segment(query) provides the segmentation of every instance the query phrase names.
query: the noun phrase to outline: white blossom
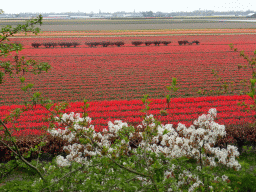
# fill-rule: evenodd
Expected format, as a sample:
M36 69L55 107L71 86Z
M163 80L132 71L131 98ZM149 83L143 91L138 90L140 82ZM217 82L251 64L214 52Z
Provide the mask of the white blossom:
M225 182L228 178L228 176L224 175L222 177L223 182L224 180Z
M185 156L189 156L198 160L199 160L201 148L204 147L207 152L208 150L210 156L206 156L206 154L201 154L201 158L206 158L202 165L204 165L208 162L210 166L216 167L218 162L229 167L239 170L241 166L235 158L239 156L239 153L237 147L228 145L226 149L214 148L209 145L214 144L219 136L223 137L226 135L225 126L217 123L213 121L217 114L217 109L210 109L207 115L204 114L198 117L198 119L194 121L194 125L192 125L188 128L183 124L179 123L176 129L172 128L172 124L160 125L157 127L158 135L152 138L153 143L146 145L146 141L142 140L138 145L140 147L145 147L145 149L151 152L153 151L157 156L162 153L171 158L175 158ZM69 155L65 158L59 155L56 159L59 166L70 166L72 161L89 165L90 161L85 157L82 156L86 154L92 156L101 155L101 148L97 147L93 147L87 144L86 146L74 143L76 144L65 146L64 149L69 151ZM99 147L105 146L109 148L107 152L111 153L119 147L116 145L114 149L111 146L110 138L116 136L117 132L125 127L129 127L127 123L123 123L120 119L113 122L108 122L109 133L103 135L100 133L93 133L93 138L100 138L102 142L96 141ZM76 130L80 129L87 130L91 127L94 131L94 125L89 125L89 127L82 127L77 123L81 121L91 122L91 118L87 117L85 118L80 118L80 114L74 114L73 112L69 114L65 114L60 118L64 121L69 120L74 122L74 127ZM192 191L201 185L202 183L197 176L193 175L188 171L185 171L179 175L180 181L177 182L177 187L182 186L186 182L184 178L187 176L187 181L191 182L193 177L196 181L190 186L189 191ZM66 126L65 130L56 129L48 130L53 136L60 137L67 139L70 143L75 137L75 132L70 132ZM153 115L148 115L143 122L142 120L142 125L136 126L139 128L146 126L155 127L155 121ZM173 172L177 166L172 163L172 167L164 173L165 177L173 177ZM150 184L150 181L142 177L138 177L142 182L143 185ZM129 145L127 150L131 150L135 153L137 153L137 148L132 149ZM225 181L228 179L227 176L223 175L221 180ZM160 135L163 138L159 146L158 144ZM130 145L124 139L120 143ZM133 137L133 133L129 133L129 138ZM198 166L196 168L199 172L202 168ZM164 130L168 130L167 134L163 135ZM107 129L104 129L103 133L108 133ZM142 137L142 132L137 133ZM179 137L181 133L184 137ZM116 153L117 158L120 153ZM215 162L215 158L218 158L217 162ZM147 125L146 121L151 122ZM218 176L213 179L217 180ZM198 126L197 130L194 126ZM171 188L167 190L171 192ZM90 148L88 151L86 147Z

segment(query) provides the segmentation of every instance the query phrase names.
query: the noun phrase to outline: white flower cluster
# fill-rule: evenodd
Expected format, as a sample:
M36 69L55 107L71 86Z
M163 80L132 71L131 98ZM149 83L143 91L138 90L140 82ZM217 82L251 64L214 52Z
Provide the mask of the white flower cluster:
M199 117L197 121L194 122L194 125L191 125L188 129L184 124L179 123L175 131L171 124L163 125L158 125L158 138L154 137L152 141L158 141L160 135L162 138L160 145L155 144L151 144L147 149L150 151L153 151L158 154L162 152L170 158L187 157L195 158L199 160L201 154L201 159L205 157L204 165L217 166L215 161L215 157L219 159L219 163L221 163L229 167L239 170L242 166L235 159L239 154L237 147L228 145L227 149L212 148L211 146L214 146L218 137L222 137L226 135L225 126L214 122L213 121L217 113L216 109L210 109L208 115L203 115ZM205 148L206 153L201 153L201 148ZM165 130L169 133L163 134ZM198 130L194 126L199 126ZM207 154L210 155L212 156L207 156Z
M117 133L118 131L124 127L128 127L128 124L126 123L124 123L120 120L116 120L115 119L114 124L110 121L108 122L109 132L113 133Z
M80 117L80 113L74 114L74 112L71 112L69 115L65 113L65 114L62 115L61 120L64 122L72 122L75 130L80 130L80 129L84 130L88 130L89 128L94 129L94 126L92 125L91 124L88 128L82 127L77 123L85 121L88 123L91 123L91 119L90 117L82 118ZM70 132L68 128L66 126L64 130L58 129L57 131L56 129L48 130L49 133L54 136L63 138L64 139L68 140L68 142L72 142L75 138L76 133L74 132ZM60 118L56 117L55 116L56 120L60 120L58 119Z
M198 176L193 175L190 171L184 170L182 174L181 172L178 176L178 180L179 180L177 183L177 187L181 187L183 185L190 184L192 181L193 183L192 187L191 185L190 187L188 191L189 191L193 192L197 186L198 188L200 184L201 185L203 185L204 184L200 181ZM165 174L165 179L163 180L165 180L171 177L171 178L175 178L173 171L174 171L175 167L176 166L172 166L170 173L169 171L165 171L164 176ZM172 191L171 187L169 190L170 191Z
M152 184L151 180L149 179L148 179L138 176L137 179L141 181L142 181L142 185L148 185Z
M151 115L144 117L146 118L142 121L142 125L144 126L155 127L155 123L154 122L155 120L152 114L149 114ZM151 121L150 125L149 123L148 125L148 121Z
M76 114L73 112L72 111L69 115L65 113L65 114L62 115L61 120L64 121L64 122L71 121L75 123L73 124L75 124L84 120L84 118L81 118L80 113L76 113ZM91 118L89 117L87 117L85 118L88 123L91 123ZM60 120L58 117L55 117L56 120Z
M222 137L226 135L225 129L225 125L220 125L214 122L214 118L218 115L216 109L210 109L207 115L202 115L188 128L180 122L175 130L171 124L157 126L158 136L152 137L152 141L146 148L147 151L154 152L158 155L161 153L170 158L189 157L197 159L198 161L204 157L203 165L212 166L217 166L215 159L216 157L219 161L217 162L237 170L238 170L242 167L235 159L239 154L237 147L229 146L225 149L213 148L214 145L218 137ZM90 128L93 130L93 140L97 143L99 147L94 148L89 144L85 145L75 144L64 147L69 153L66 159L61 156L57 156L57 164L60 166L69 166L71 161L75 161L79 163L90 165L86 157L89 156L101 155L102 149L103 146L107 147L110 154L114 152L117 157L119 156L117 150L111 147L111 138L116 136L119 130L123 129L124 127L128 127L128 124L118 120L113 123L111 122L108 123L109 131L105 130L101 133L100 132L96 133L94 130L94 126L90 125L89 128L79 126L78 121L86 121L90 124L91 120L88 116L86 119L80 118L80 114L71 113L68 115L65 113L61 119L74 122L76 126L75 129L82 129L86 131ZM75 133L66 128L65 130L48 130L53 135L62 137L70 142L75 138ZM187 176L189 181L193 179L197 181L190 187L189 191L193 191L197 187L203 183L189 172L185 172L182 174ZM137 127L140 128L146 126L154 128L155 126L153 115L151 115L146 117L142 124ZM136 149L132 150L128 143L123 140L119 146L123 145L127 146L127 150L137 153ZM172 173L175 168L175 166L165 172L166 179L173 175ZM142 132L137 133L130 133L129 138L132 138L136 134L142 137ZM145 147L147 143L143 140L137 145L140 147ZM185 184L184 179L180 179L178 182L178 186ZM141 177L137 178L143 180L143 185L148 182ZM227 179L225 176L222 176L223 181ZM201 153L203 148L206 153ZM197 167L197 171L201 169L201 167ZM181 178L185 178L180 174Z

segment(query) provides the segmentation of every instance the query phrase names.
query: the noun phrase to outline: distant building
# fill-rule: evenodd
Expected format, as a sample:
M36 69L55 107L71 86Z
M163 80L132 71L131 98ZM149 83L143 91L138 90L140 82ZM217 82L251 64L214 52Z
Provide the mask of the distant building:
M256 13L250 13L245 17L251 17L256 18Z
M43 19L70 19L70 16L68 15L48 15L47 17L43 17Z
M85 19L90 18L90 16L70 16L70 19Z
M10 18L12 16L4 14L0 14L0 18Z

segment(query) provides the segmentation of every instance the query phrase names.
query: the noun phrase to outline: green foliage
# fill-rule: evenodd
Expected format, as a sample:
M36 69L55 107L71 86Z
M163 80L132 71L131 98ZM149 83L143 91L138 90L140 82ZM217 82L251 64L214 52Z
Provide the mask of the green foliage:
M146 108L141 111L146 114L146 116L149 109L150 109L149 104L152 102L148 100L149 96L147 93L145 96L144 94L142 99L141 99L145 107Z
M167 88L170 92L170 94L167 94L166 96L166 100L167 106L169 109L170 100L171 102L172 95L170 95L171 93L171 91L175 92L180 88L176 87L177 83L177 79L173 77L172 80L172 85L170 86L166 86Z
M252 110L256 111L256 105L255 92L256 74L255 69L256 61L256 57L249 58L249 56L245 54L243 50L241 51L240 52L240 56L244 58L247 62L249 64L242 66L241 65L237 68L241 69L242 68L247 68L247 67L251 69L252 78L250 80L251 86L250 84L249 90L246 94L251 97L254 103L253 105L249 105L244 103L239 103L237 104L243 106L245 110L247 110L248 113L251 109ZM237 49L234 49L233 45L231 44L230 46L231 50L237 51ZM256 124L256 122L255 122L251 125L255 126ZM246 83L247 81L245 80L242 82ZM255 56L256 51L255 49L254 54ZM243 91L242 93L244 93Z
M255 90L254 86L255 88L256 79L250 79L251 85L251 91L246 94L249 96L253 99L254 99L255 94Z
M23 48L21 44L11 43L13 44L2 43L5 41L9 41L8 37L12 36L17 33L20 32L25 32L25 35L27 32L31 32L35 34L39 33L40 29L35 27L36 24L42 24L42 16L40 15L36 18L28 21L24 25L18 24L15 28L11 28L13 27L8 25L6 26L1 28L0 33L0 56L8 57L7 56L11 54L9 53L15 51L18 55L18 52L22 50ZM50 68L51 66L47 63L43 62L39 63L37 61L33 60L25 60L24 56L19 59L19 58L17 54L14 58L13 56L15 63L13 64L9 61L4 62L0 61L0 84L4 83L4 78L5 74L9 74L9 76L13 77L14 72L17 76L21 72L25 73L26 72L32 72L35 74L39 74L44 71L47 72ZM21 80L22 84L24 81Z
M30 84L25 85L27 86L22 87L22 90L25 92L29 89L33 88L34 84L28 83ZM23 80L23 82L24 82L24 81Z
M43 71L48 71L51 66L46 63L39 63L33 60L25 60L25 57L21 57L19 60L18 52L23 49L22 45L14 43L12 44L2 43L5 41L9 41L9 37L17 33L21 32L25 32L25 36L29 32L36 34L41 30L35 27L36 24L42 24L42 16L40 15L36 18L28 21L23 25L18 25L14 28L8 25L1 28L0 33L0 56L8 57L10 53L15 51L17 55L13 57L14 59L14 64L9 61L4 62L0 60L0 84L4 83L4 78L5 74L9 74L10 77L15 78L14 74L20 79L21 84L25 83L24 72L31 72L35 74L39 74ZM34 173L39 175L44 181L44 178L39 170L23 158L29 158L34 151L38 151L38 146L32 148L25 154L21 154L17 146L15 137L12 137L12 132L9 131L5 124L5 123L10 122L18 118L22 113L30 108L25 101L25 107L21 109L18 108L14 110L2 120L0 120L0 128L5 130L5 136L3 140L0 140L0 142L11 150L16 159L23 160L19 163L19 167L25 166L29 172L30 168ZM32 104L35 105L39 102L42 104L49 102L41 97L39 92L33 94L32 100ZM26 92L33 88L33 84L28 84L22 87L22 91ZM15 189L19 190L26 191L27 187L18 185L16 189L14 184ZM4 143L4 140L8 141L12 141L13 146L10 146ZM39 143L40 151L44 143ZM13 123L13 128L19 131L19 129L17 129ZM19 77L21 72L24 73ZM46 179L44 183L47 183Z
M76 191L80 190L85 191L121 191L119 190L130 191L134 189L141 190L147 188L147 191L155 191L152 185L150 186L142 186L142 182L137 179L136 175L122 169L116 165L111 163L107 157L93 158L91 166L87 168L82 166L77 163L73 163L72 171L76 171L70 176L71 182L67 182L67 178L64 178L52 186L50 190L54 191L63 190ZM217 167L212 170L206 167L203 172L205 177L205 182L219 190L213 190L216 191L235 191L235 189L240 191L244 189L249 190L253 190L255 186L255 175L246 173L244 169L238 173L232 170ZM162 157L155 158L153 154L152 157L154 161L152 165L155 178L159 191L166 191L166 186L174 183L174 179L170 178L164 181L161 179L163 175L163 170L167 170L173 164L180 165L184 164L185 167L195 171L195 160L191 162L191 159L183 158L177 159L170 161L165 165L159 161ZM30 183L30 191L42 191L47 186L42 182L38 182L40 178L31 176L24 182L12 181L1 187L0 186L1 191L11 191L17 188L16 182L23 188L26 189ZM70 168L65 167L61 168L56 165L56 160L54 159L52 163L50 163L44 167L46 179L50 184L52 180L58 181L57 180L70 172ZM136 170L140 169L143 174L142 168L144 163L140 164L140 159L134 155L134 156L123 158L118 161L119 165L125 162L127 168L132 168ZM215 175L216 172L227 175L231 182L226 185L221 182L221 179L216 183L210 181ZM183 169L180 166L181 170L177 169L174 174L178 176ZM244 163L241 163L242 167L248 169L248 164ZM139 151L139 154L143 154L143 151ZM171 188L175 189L175 185Z

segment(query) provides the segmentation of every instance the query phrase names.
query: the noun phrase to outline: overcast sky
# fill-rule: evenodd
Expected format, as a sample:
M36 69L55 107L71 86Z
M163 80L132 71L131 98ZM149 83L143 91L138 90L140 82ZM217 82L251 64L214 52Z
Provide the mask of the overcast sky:
M1 0L0 9L2 9L7 13L15 13L30 12L37 13L54 12L58 13L65 12L84 12L88 13L92 12L97 13L101 10L101 12L109 12L111 13L119 11L132 12L135 10L136 12L149 11L157 12L158 11L165 12L182 11L186 11L188 12L201 9L202 10L227 11L242 11L251 10L256 11L256 1L254 0L192 0L154 0L156 1L148 0L71 0L67 1L63 0L10 0Z

